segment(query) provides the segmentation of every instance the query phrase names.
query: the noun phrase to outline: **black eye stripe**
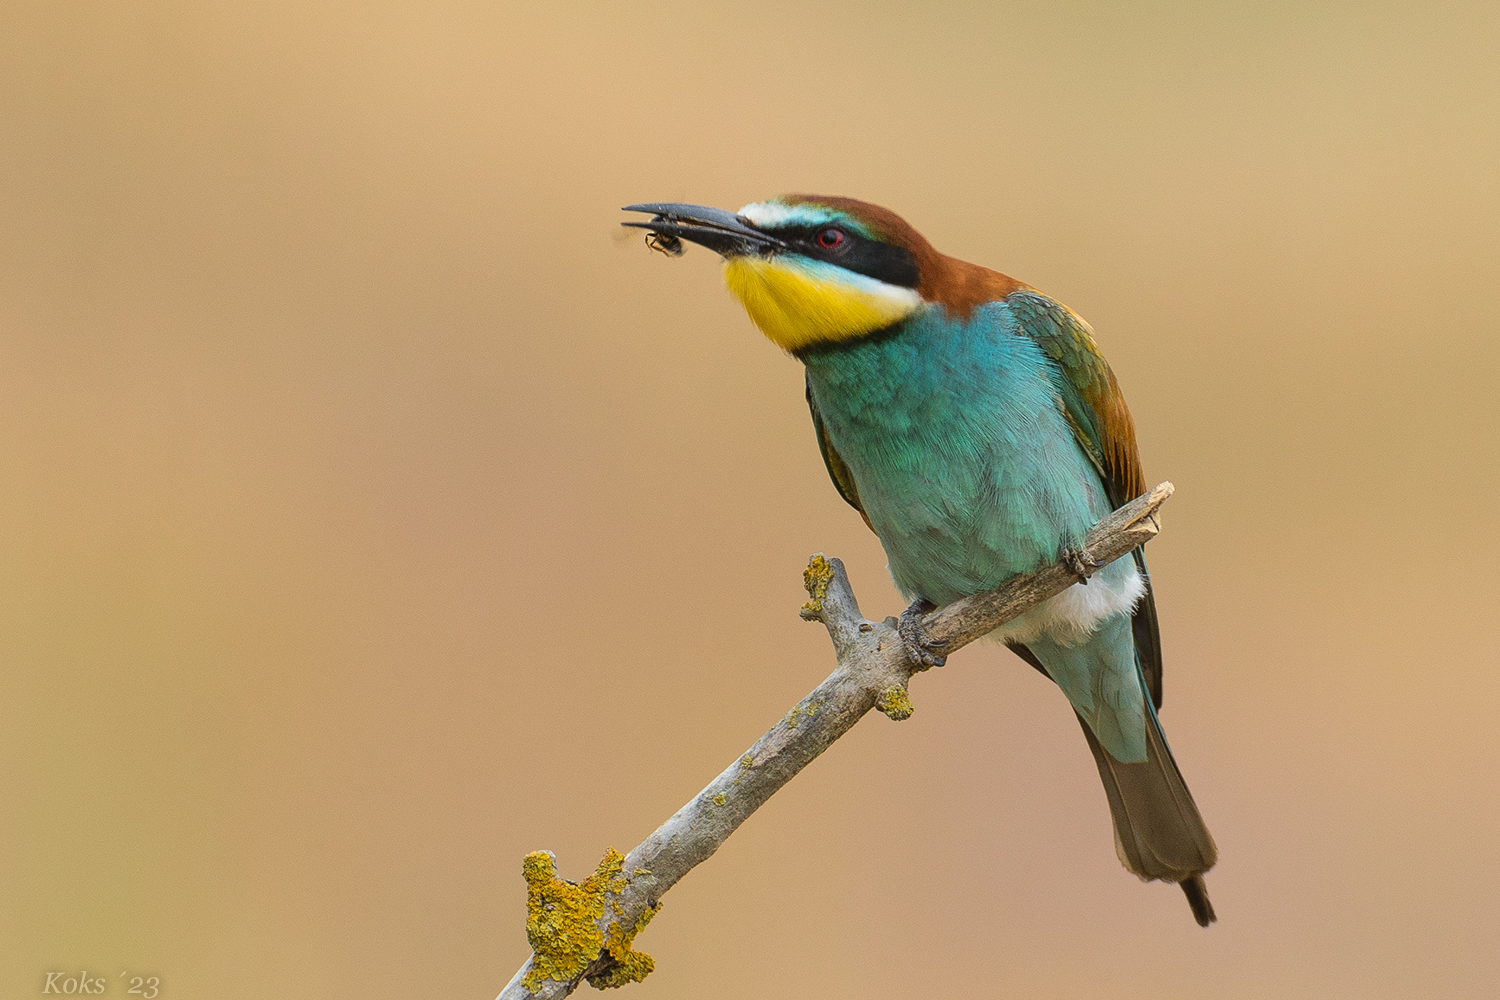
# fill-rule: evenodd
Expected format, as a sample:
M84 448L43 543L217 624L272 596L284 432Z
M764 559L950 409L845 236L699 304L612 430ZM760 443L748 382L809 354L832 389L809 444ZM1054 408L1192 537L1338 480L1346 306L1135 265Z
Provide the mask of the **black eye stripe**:
M818 226L777 228L773 234L793 244L798 254L824 261L887 283L901 287L916 288L920 282L919 268L913 255L905 249L865 237L845 226L823 224ZM846 236L838 247L826 248L819 244L818 234L835 227Z

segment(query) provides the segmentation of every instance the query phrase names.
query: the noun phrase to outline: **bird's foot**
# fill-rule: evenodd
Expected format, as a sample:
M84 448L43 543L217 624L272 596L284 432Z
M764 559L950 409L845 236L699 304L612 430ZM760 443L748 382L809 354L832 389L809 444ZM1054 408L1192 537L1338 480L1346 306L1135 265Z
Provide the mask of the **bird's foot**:
M1090 574L1107 564L1099 562L1086 554L1081 548L1070 546L1063 549L1060 555L1060 561L1078 577L1080 583L1087 585Z
M922 669L945 665L947 657L937 654L934 650L948 645L948 640L934 640L928 636L922 621L923 616L936 609L937 605L924 599L917 599L900 616L897 623L898 632L910 657Z

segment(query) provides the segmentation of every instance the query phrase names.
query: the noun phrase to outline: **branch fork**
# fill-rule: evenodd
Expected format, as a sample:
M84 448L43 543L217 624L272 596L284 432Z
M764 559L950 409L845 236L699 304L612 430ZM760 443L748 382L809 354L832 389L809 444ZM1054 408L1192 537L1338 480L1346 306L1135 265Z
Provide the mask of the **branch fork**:
M654 967L650 956L630 949L635 936L660 909L660 898L695 866L706 860L759 806L873 708L900 722L915 711L907 690L911 675L926 669L909 656L894 617L877 623L863 618L841 561L813 555L803 576L809 596L800 617L825 625L837 658L837 668L704 789L624 858L611 848L595 873L579 885L558 878L550 853L528 854L524 868L528 884L528 936L535 952L500 994L498 1000L550 1000L570 995L584 979L601 989L643 979ZM1102 519L1058 562L1012 579L995 589L939 608L920 619L925 634L949 655L1127 554L1159 533L1158 509L1174 491L1166 481Z

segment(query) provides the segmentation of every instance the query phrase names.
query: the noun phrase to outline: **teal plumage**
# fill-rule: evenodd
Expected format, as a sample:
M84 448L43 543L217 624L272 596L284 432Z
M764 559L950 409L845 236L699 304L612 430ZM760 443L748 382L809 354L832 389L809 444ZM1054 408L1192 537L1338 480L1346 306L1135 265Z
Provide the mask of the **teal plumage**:
M694 206L637 205L658 215L649 228L710 246L726 257L727 281L765 332L804 363L813 428L834 485L881 539L895 583L920 609L993 588L1009 578L1057 560L1102 516L1145 490L1131 417L1087 325L1062 304L1004 275L941 255L894 213L850 199L794 196L748 206L736 216ZM1155 710L1161 701L1160 639L1144 555L1138 550L996 631L995 635L1060 686L1079 717L1109 798L1120 860L1139 877L1180 882L1201 925L1215 920L1201 876L1216 861L1216 849L1166 744ZM923 638L902 632L916 657L934 659Z
M1019 328L1028 313L1004 302L981 306L968 323L954 323L938 308L925 309L885 335L803 354L811 400L828 440L854 478L862 508L885 547L896 584L910 598L941 604L997 586L1006 579L1053 561L1062 548L1077 543L1092 524L1111 510L1097 471L1076 443L1073 428L1057 405L1059 369L1038 343ZM1113 755L1124 762L1145 760L1144 719L1129 628L1120 637L1113 629L1094 632L1081 646L1050 645L1040 658ZM1121 560L1099 572L1089 586L1123 592L1135 578L1133 564Z

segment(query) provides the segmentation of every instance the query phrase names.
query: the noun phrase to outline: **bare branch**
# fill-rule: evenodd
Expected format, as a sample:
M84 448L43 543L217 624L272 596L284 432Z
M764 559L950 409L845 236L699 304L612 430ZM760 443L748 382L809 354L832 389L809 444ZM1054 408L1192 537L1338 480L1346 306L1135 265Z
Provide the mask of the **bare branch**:
M550 855L540 852L528 856L525 868L529 891L527 931L535 952L500 994L498 1000L566 997L586 978L602 988L640 979L651 969L651 958L629 949L635 935L659 909L661 897L694 867L707 859L760 805L874 707L898 721L913 713L906 684L919 667L908 657L892 617L878 623L863 618L840 560L815 555L804 574L810 597L802 617L825 623L838 659L838 668L696 796L623 859L611 850L594 875L578 886L558 879ZM923 624L932 639L948 641L947 654L990 632L1071 585L1155 536L1160 529L1156 511L1174 490L1164 482L1097 523L1069 558L1014 579L992 591L959 600L927 615Z

